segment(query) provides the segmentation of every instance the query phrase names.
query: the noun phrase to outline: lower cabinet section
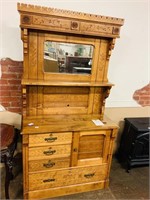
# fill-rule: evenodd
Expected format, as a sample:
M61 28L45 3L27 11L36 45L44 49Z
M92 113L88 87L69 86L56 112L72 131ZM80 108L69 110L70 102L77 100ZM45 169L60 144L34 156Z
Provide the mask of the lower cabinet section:
M33 134L31 133L23 135L23 156L24 168L23 172L24 178L24 199L39 199L50 198L59 196L94 190L106 188L109 182L109 175L112 156L114 139L115 139L117 131L117 127L111 128L106 127L102 128L97 130L77 131L68 132L44 133L38 132Z
M101 181L105 180L107 173L107 165L105 164L100 166L80 167L67 169L50 171L51 172L43 172L31 174L29 174L29 187L30 191L34 190L38 190L51 188L60 187L71 185L74 185L84 183L92 182Z

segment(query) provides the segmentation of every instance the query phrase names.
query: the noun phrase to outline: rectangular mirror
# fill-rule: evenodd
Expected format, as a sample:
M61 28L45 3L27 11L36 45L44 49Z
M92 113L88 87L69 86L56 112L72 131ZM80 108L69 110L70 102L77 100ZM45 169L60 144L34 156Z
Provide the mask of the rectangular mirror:
M53 42L49 41L45 41L44 44L44 72L53 73L63 73L82 74L91 74L92 63L92 59L94 47L91 45L69 43Z

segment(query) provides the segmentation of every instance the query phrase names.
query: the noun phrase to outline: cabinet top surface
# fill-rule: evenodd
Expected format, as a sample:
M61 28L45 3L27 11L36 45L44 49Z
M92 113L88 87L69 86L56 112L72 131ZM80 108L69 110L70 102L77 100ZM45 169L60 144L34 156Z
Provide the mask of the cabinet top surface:
M70 116L66 115L52 115L50 116L26 117L27 118L23 119L23 131L22 129L23 134L41 133L52 132L79 131L96 130L111 129L118 128L115 123L114 123L109 119L106 117L104 118L103 123L105 125L97 126L96 126L92 120L100 119L98 115L87 116L87 115L78 116L80 115L74 115Z

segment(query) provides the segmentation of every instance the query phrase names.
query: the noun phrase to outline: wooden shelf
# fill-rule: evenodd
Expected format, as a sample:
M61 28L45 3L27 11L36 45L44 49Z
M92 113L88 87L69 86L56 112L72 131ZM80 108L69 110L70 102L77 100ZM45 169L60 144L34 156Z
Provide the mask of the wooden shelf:
M22 79L22 85L30 85L45 86L69 86L67 87L72 86L82 86L80 87L84 86L89 87L87 86L91 87L89 86L95 86L110 87L114 86L114 84L107 82L68 82L64 81L66 82L58 81L51 81L43 80L45 81L41 80L27 79Z

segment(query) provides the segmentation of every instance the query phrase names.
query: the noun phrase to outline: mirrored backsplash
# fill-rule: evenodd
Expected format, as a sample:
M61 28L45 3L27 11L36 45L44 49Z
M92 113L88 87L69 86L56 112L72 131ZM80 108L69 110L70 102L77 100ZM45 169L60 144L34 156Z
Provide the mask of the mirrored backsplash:
M53 42L49 41L45 41L44 44L44 72L53 73L64 73L83 74L91 74L92 62L92 60L94 48L92 45L88 45L69 43Z

